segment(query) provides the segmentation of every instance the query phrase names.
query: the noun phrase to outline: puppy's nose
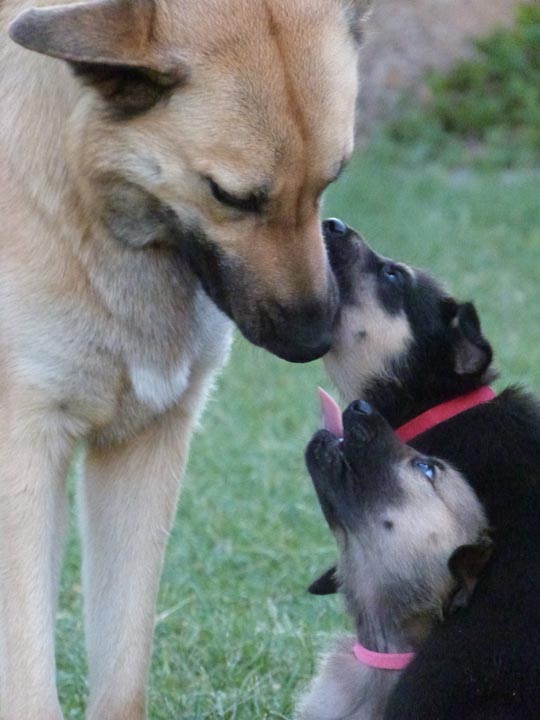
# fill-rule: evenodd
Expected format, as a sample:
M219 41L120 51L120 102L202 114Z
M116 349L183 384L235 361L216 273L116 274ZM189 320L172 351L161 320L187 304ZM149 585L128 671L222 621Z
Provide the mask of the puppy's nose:
M363 415L369 415L373 414L373 409L371 405L367 402L363 400L358 400L353 403L350 409L354 414Z
M326 237L331 238L341 238L346 236L349 231L349 229L347 225L339 219L333 218L323 221L323 231Z

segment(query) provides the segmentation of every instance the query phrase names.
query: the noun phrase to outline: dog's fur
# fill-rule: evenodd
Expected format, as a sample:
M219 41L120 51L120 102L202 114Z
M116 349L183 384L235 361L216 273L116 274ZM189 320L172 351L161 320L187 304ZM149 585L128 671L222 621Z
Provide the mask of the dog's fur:
M95 720L139 720L145 716L145 688L153 628L153 612L162 560L192 431L214 372L226 359L233 319L248 339L291 361L308 361L326 352L337 303L336 287L328 264L318 216L321 192L338 174L353 150L358 44L366 0L105 0L31 9L32 0L0 0L0 717L4 720L61 720L55 683L54 618L66 519L65 476L75 443L86 438L89 448L81 499L84 551L84 584L90 679L89 717Z
M338 542L340 554L337 576L361 644L373 651L385 653L415 652L436 623L448 613L452 602L464 603L489 555L489 543L481 540L487 529L483 509L465 478L451 466L421 455L398 440L389 424L366 403L355 401L344 414L344 442L324 430L319 432L307 448L306 459L325 516ZM297 717L301 720L381 720L388 698L400 675L399 671L372 668L360 663L353 654L354 637L340 639L338 646L323 661L320 671L300 705Z
M507 389L492 401L469 410L429 430L412 443L419 452L445 459L465 475L483 504L495 534L495 549L468 607L435 629L421 648L414 663L404 673L390 699L385 718L389 720L537 720L539 712L540 654L540 414L538 403L522 391ZM334 346L325 363L345 400L363 396L396 428L434 405L487 384L493 377L491 347L483 335L477 314L471 303L459 304L427 274L378 256L353 232L333 224L327 236L332 265L338 276L342 297L342 314L337 323ZM328 572L316 587L319 592L333 590L334 575ZM375 326L369 317L374 303L384 320ZM391 329L396 327L401 341L397 348Z

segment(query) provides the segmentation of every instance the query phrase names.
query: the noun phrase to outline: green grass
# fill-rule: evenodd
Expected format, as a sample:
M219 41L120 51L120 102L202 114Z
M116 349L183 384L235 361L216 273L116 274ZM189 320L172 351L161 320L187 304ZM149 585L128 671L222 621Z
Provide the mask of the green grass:
M190 465L163 576L151 681L151 720L174 720L290 718L295 696L313 672L317 654L334 632L349 627L338 598L319 599L306 596L306 585L334 558L334 547L303 465L304 446L319 422L314 388L325 379L320 363L302 367L289 366L237 340L230 365L223 374L193 445ZM360 229L375 248L387 255L427 267L447 281L460 297L477 301L487 335L493 340L504 382L522 382L537 391L540 386L540 171L514 171L501 174L486 170L450 171L441 166L404 162L391 164L384 152L372 150L361 155L328 197L327 214L338 215ZM68 550L58 627L59 690L67 718L82 718L86 690L77 540L74 533Z

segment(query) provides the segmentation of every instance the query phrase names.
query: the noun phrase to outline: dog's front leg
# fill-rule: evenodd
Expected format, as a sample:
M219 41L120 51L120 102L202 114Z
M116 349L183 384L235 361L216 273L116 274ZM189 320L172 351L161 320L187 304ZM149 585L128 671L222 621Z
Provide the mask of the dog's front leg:
M57 595L63 544L67 522L65 483L67 468L73 445L60 414L52 412L33 419L24 414L27 398L18 397L16 409L10 409L7 400L3 405L4 411L0 433L0 720L61 720L62 715L57 696L55 674L54 632Z
M178 409L140 436L119 447L89 450L87 471L81 495L81 508L85 555L83 576L86 607L86 626L90 676L90 698L88 712L89 720L141 720L146 717L146 685L153 637L155 604L165 549L175 512L179 483L185 468L193 422L192 414Z

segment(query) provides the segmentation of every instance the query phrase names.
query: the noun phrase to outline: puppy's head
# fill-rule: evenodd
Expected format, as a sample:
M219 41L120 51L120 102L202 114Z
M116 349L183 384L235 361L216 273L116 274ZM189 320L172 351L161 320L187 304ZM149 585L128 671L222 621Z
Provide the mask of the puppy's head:
M67 61L80 81L82 94L69 123L69 163L84 200L92 203L87 216L98 217L118 240L136 246L170 241L187 258L211 297L237 324L248 339L291 361L307 361L322 355L329 348L331 327L337 306L337 292L328 264L319 219L319 204L324 189L336 178L353 151L358 53L362 18L369 0L119 0L99 0L27 10L10 25L11 38L28 49Z
M399 421L405 416L420 412L456 394L468 392L489 381L494 375L491 370L492 350L482 333L479 319L473 304L460 304L451 297L444 288L425 272L378 255L352 230L338 221L329 221L324 226L330 259L339 284L342 306L335 325L331 352L324 358L327 370L347 403L358 397L366 397L378 407L384 407L386 416Z
M357 619L367 612L388 613L394 620L406 621L420 616L439 617L447 602L458 586L469 590L488 557L486 545L480 541L485 532L486 520L481 504L465 478L447 463L421 454L399 441L389 424L364 401L354 401L343 415L344 435L343 440L325 430L316 434L307 448L306 460L323 512L340 548L337 579L346 598L350 613Z

